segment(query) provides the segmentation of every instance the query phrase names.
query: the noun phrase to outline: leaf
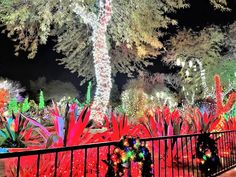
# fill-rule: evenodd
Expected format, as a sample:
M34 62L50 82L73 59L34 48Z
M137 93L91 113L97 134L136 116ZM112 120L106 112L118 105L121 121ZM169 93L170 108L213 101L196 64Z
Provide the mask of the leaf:
M104 127L109 128L109 120L107 116L105 114L104 118L105 122Z
M0 136L1 136L6 139L7 137L6 133L2 130L0 130Z
M157 136L158 129L157 128L156 121L155 121L153 116L150 116L149 118L149 122L152 134L152 136Z
M120 117L119 119L120 115L119 116L118 114L117 121L116 120L114 115L112 115L111 118L112 125L113 131L113 139L115 140L119 140L120 139L120 135L118 123L117 123L118 120L119 122Z
M54 142L55 144L58 140L59 139L57 135L52 134L52 136L51 134L47 140L46 145L46 149L47 149L53 145Z
M6 125L5 126L5 127L8 133L10 138L14 141L15 141L15 135L13 131L9 128L9 124L8 124Z
M168 127L167 132L167 136L171 136L175 133L173 131L173 127L170 121Z
M34 125L40 128L43 132L45 134L49 137L51 135L49 131L43 126L39 123L33 119L25 116L22 114L21 113L22 117L23 117L28 120Z
M30 137L33 130L33 127L30 127L26 132L24 136L23 136L26 141L29 140Z

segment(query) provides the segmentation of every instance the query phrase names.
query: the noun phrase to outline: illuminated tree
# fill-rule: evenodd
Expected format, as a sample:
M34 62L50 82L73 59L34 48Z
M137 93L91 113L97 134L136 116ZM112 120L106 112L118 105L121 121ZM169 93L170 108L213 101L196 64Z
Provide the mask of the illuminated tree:
M44 97L43 91L41 89L39 96L39 108L40 110L44 109L45 106Z
M25 98L21 108L21 112L24 113L30 109L29 100L28 102L28 98L29 97Z
M18 111L18 107L17 100L18 99L14 98L10 100L8 104L8 112L10 116L13 112L15 115Z
M214 75L219 74L222 79L222 85L227 88L231 82L235 79L236 60L232 58L228 60L230 53L224 54L224 50L229 47L229 43L227 39L229 33L227 30L223 31L220 27L214 26L206 27L204 29L197 32L192 30L187 30L185 29L177 33L176 36L172 37L169 42L170 46L166 56L164 57L164 61L172 65L176 65L181 67L179 74L182 79L183 86L181 92L185 94L185 98L191 103L197 99L202 99L207 96L211 96L214 85Z
M123 109L129 117L131 121L135 122L133 118L139 118L143 116L146 111L150 111L156 109L157 107L161 108L165 106L167 106L170 108L177 106L177 102L178 102L173 93L167 88L166 84L167 84L174 89L177 89L178 85L173 81L177 78L171 75L157 73L155 74L150 74L146 73L136 79L129 80L127 84L124 86L123 91L121 95L122 107Z

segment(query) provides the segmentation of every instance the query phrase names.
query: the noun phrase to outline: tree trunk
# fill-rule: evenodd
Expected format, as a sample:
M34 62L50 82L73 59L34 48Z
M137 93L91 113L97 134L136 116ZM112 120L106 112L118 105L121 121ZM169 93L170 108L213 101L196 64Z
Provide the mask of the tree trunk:
M111 71L110 58L108 52L108 48L106 35L107 31L107 26L111 18L111 4L110 0L106 0L104 5L101 0L100 1L100 10L98 22L97 26L98 27L93 30L93 39L94 49L93 54L94 58L94 62L96 81L97 85L95 95L94 101L91 108L91 114L90 118L96 121L97 123L102 124L104 114L106 112L110 97L111 87L112 89L111 75Z
M89 118L95 120L95 122L102 125L103 123L103 117L106 112L110 97L111 87L112 87L111 78L111 69L110 60L106 36L108 24L111 18L111 11L112 13L111 4L111 0L99 0L99 14L98 16L88 11L82 6L75 4L72 5L74 12L82 18L84 22L92 27L93 31L92 36L93 48L93 52L95 72L96 81L97 85L96 89L95 96L91 109L91 114Z

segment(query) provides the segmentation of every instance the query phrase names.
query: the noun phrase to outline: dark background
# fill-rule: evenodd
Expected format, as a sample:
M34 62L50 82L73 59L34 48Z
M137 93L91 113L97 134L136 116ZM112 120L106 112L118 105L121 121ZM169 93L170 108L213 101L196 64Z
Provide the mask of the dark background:
M61 55L56 53L53 49L54 42L50 39L47 44L48 45L40 46L37 54L34 59L27 59L27 54L21 52L19 57L14 56L14 44L11 40L7 38L5 34L0 34L0 77L8 78L12 80L20 81L22 85L29 89L29 80L36 80L38 77L45 76L49 82L51 80L56 80L67 81L72 82L76 88L82 91L85 91L86 86L80 87L80 80L77 76L77 74L73 74L62 66L58 65L56 59L62 57ZM179 24L177 27L171 27L168 31L169 35L173 35L177 29L186 28L192 28L196 30L200 30L205 26L213 24L222 25L226 25L231 23L236 20L236 0L230 0L230 6L233 10L230 12L221 12L213 9L213 7L209 4L208 0L190 0L191 8L179 11L175 14L171 14L169 15L178 20ZM153 72L157 72L166 73L175 72L175 69L170 68L157 59L154 66L148 68L149 71ZM116 78L116 82L119 86L119 89L126 82L127 78L123 74L118 74Z

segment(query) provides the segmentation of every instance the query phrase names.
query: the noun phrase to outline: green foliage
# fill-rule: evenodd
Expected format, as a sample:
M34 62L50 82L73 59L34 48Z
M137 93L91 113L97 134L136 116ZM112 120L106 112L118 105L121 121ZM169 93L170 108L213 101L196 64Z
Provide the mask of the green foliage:
M212 86L214 84L214 80L209 78L214 78L214 75L217 74L219 75L221 79L221 83L223 87L225 90L229 89L231 83L231 89L236 88L236 74L235 76L236 68L236 59L233 60L224 60L220 61L214 65L212 65L211 69L210 67L207 73L207 83Z
M226 6L228 5L227 0L210 0L210 2L216 10L217 9L218 9L222 11L229 11L230 9Z
M34 58L38 48L38 44L46 44L48 37L54 33L53 29L57 29L62 27L63 23L68 20L68 13L66 13L68 9L68 5L67 1L63 1L59 4L55 1L47 1L45 0L31 1L13 0L11 1L0 1L0 20L6 27L6 31L9 37L10 37L15 41L19 42L15 49L16 51L16 55L18 55L19 50L24 50L29 52L28 58ZM55 28L50 28L53 26Z
M24 113L30 109L28 98L29 97L25 98L21 108L21 112Z
M114 13L112 17L112 23L109 32L115 43L115 45L119 46L124 43L128 49L136 50L136 56L143 57L143 56L154 55L154 56L158 54L158 49L163 48L162 43L157 39L162 35L159 30L156 33L156 29L164 28L168 28L169 25L175 25L177 22L173 19L169 18L167 15L168 12L172 12L178 9L184 8L188 7L184 0L179 1L169 0L164 2L162 1L151 0L145 1L140 0L132 1L127 0L123 1L114 1L113 5L113 9ZM144 20L146 22L144 26L143 24Z
M178 32L176 36L172 37L169 41L169 46L167 55L164 59L164 61L168 63L175 62L178 57L182 60L180 61L185 61L192 58L197 58L204 62L206 64L204 65L209 65L214 64L216 60L220 60L220 55L221 47L222 43L223 45L224 35L220 28L216 26L211 26L205 28L199 32L184 29Z
M92 82L90 82L92 81L88 82L86 94L85 101L80 102L77 98L73 97L67 97L65 96L59 100L61 101L57 102L60 104L58 105L64 105L64 106L69 103L70 104L76 103L80 108L84 108L85 106L89 106L89 105L91 102L91 98L92 86ZM83 99L85 98L80 98Z
M17 100L18 99L14 98L10 100L8 104L8 112L11 116L12 113L16 114L18 111L18 107Z
M234 22L234 23L226 27L226 30L227 34L226 39L224 44L227 48L227 52L224 53L224 58L226 58L228 60L236 60L236 22Z
M44 96L42 89L40 92L39 99L39 110L40 110L44 109L45 105L44 98Z

